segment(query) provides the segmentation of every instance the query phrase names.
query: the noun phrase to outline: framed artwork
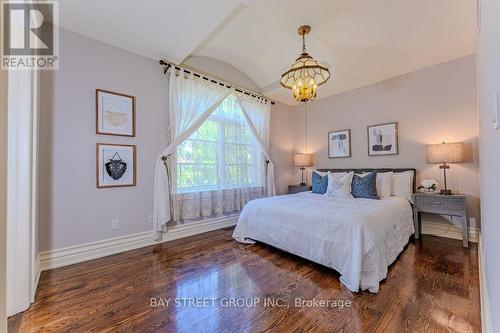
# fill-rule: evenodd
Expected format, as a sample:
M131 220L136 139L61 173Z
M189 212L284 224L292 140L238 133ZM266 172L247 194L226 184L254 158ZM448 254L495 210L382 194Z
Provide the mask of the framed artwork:
M133 137L135 136L135 97L133 96L123 94L100 89L96 89L96 133L106 135L126 136Z
M368 126L367 128L368 142L368 156L390 155L398 154L398 126L397 122Z
M97 188L125 187L136 185L136 146L134 145L111 144L97 143L96 148L96 184Z
M338 158L351 157L351 137L350 128L345 130L335 131L328 133L328 158Z

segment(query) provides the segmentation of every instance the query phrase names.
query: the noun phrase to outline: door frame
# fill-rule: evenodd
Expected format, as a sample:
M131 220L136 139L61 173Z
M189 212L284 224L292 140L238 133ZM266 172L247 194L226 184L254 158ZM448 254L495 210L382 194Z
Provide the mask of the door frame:
M8 74L8 132L7 185L8 194L7 204L7 317L26 310L34 300L39 274L37 247L37 169L38 123L38 102L39 78L38 71L32 70L10 70Z
M6 261L6 248L7 212L7 138L7 118L8 96L8 72L0 69L0 332L7 332L6 292L6 274L7 270Z

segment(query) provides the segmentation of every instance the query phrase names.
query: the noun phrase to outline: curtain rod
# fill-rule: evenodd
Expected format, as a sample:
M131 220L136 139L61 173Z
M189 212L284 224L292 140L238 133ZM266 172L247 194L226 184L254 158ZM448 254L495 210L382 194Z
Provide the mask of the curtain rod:
M160 65L165 66L164 73L165 74L171 66L178 70L182 70L188 74L192 74L197 77L202 78L213 83L217 84L244 94L251 97L269 102L274 106L275 102L270 100L264 96L260 94L241 88L227 82L209 77L205 76L207 75L197 73L190 69L176 65L161 59L159 62Z

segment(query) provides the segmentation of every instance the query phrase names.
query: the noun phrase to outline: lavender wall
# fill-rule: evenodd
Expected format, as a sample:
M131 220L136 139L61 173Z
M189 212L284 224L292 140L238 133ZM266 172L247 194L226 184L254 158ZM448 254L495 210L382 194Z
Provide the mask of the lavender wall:
M49 250L145 231L152 228L147 216L152 212L154 160L165 141L167 121L167 82L156 61L119 49L65 30L60 29L60 69L56 71L41 71L40 118L39 221L39 251ZM95 185L95 145L101 143L137 144L137 186L126 188L97 189ZM105 89L136 96L136 138L129 138L95 135L95 88ZM111 231L111 219L119 218L119 230Z
M168 121L168 81L156 59L150 59L60 28L60 70L52 72L41 71L39 217L39 244L40 252L152 230L152 223L147 219L153 210L153 189L155 160L166 141ZM97 189L95 185L95 144L102 143L137 144L137 187ZM130 138L100 135L95 134L95 88L100 88L136 96L136 138ZM206 58L190 58L188 65L238 85L255 89L255 84L240 71L223 63ZM119 220L119 230L111 231L111 222L114 218Z
M476 218L479 224L479 173L478 140L479 133L476 85L475 57L473 55L423 69L375 84L307 103L307 134L308 152L314 154L314 166L318 168L381 167L413 167L417 169L417 182L421 179L436 179L443 185L442 172L437 165L426 164L425 145L445 141L462 141L467 143L468 163L454 164L448 174L449 185L455 191L469 195L468 204L470 217ZM399 128L399 154L390 156L367 156L367 126L396 121ZM335 130L351 129L352 158L328 159L327 132ZM292 108L290 116L294 117L295 150L304 151L304 104ZM426 216L434 221L442 220ZM321 95L321 87L317 93Z

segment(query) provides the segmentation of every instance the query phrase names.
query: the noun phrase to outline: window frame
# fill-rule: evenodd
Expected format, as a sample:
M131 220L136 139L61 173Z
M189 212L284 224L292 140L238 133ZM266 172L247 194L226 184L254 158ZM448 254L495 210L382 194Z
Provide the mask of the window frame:
M243 188L256 188L265 186L265 158L258 145L257 140L250 130L249 125L242 115L242 120L221 115L215 110L196 131L184 141L198 142L215 143L216 147L215 166L217 175L216 185L207 185L184 187L179 187L179 174L178 170L179 166L194 166L203 165L203 163L197 163L179 162L178 153L179 146L174 154L174 168L175 178L174 182L175 192L180 194L198 192L205 192ZM255 164L234 163L227 163L226 152L226 145L245 146L255 150L252 155L256 157L255 162L256 167L252 174L254 181L252 184L244 185L236 185L232 186L227 184L227 175L226 168L229 166L239 166L250 167ZM229 141L226 138L226 125L230 125L243 126L248 128L252 143ZM208 121L212 121L215 123L217 136L216 140L202 139L192 138L193 135L199 131L201 127ZM226 98L233 98L231 95ZM207 165L214 165L208 162Z

